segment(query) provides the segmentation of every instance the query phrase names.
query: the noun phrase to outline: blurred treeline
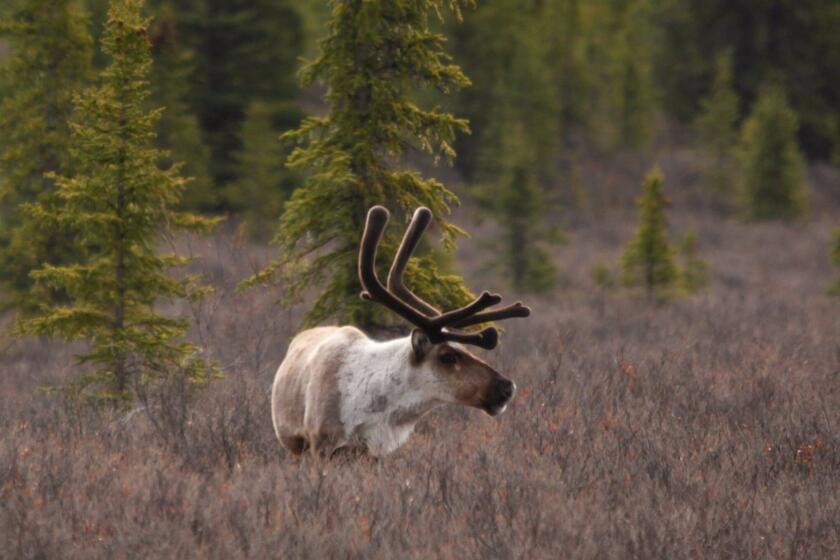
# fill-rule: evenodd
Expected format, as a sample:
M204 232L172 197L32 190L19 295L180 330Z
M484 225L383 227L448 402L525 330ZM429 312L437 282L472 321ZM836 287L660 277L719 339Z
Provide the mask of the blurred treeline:
M837 77L840 65L840 5L830 0L789 0L736 2L709 0L492 0L480 3L475 13L467 16L464 25L451 27L456 59L478 86L464 91L459 101L459 110L470 119L474 134L463 142L460 163L470 175L480 174L486 165L479 154L500 135L491 126L508 106L525 111L529 135L539 135L539 143L547 152L571 147L580 133L600 148L643 147L656 132L657 116L692 124L701 113L703 100L711 91L718 55L730 55L734 89L739 99L739 117L743 118L763 87L772 83L784 89L800 120L799 138L802 149L812 158L828 159L837 153L840 106Z
M449 37L449 51L474 84L444 101L455 114L468 118L473 134L459 138L457 167L471 183L485 183L498 176L506 161L519 154L541 184L573 177L575 156L582 151L645 150L669 122L695 124L713 87L717 61L724 55L731 61L732 88L737 95L737 120L744 119L763 88L771 84L782 89L799 120L798 138L801 149L808 158L828 160L840 153L840 32L840 5L832 0L792 0L732 2L720 0L484 0L465 14L463 22L446 21L441 28ZM276 137L297 125L306 113L319 112L321 91L299 91L295 75L301 58L314 53L330 10L326 2L282 0L150 0L154 64L152 105L167 107L158 129L160 146L172 151L173 160L186 162L186 174L195 178L183 204L193 211L242 215L255 236L269 237L285 198L300 181L284 168L284 148ZM93 37L100 35L107 7L106 0L84 0L78 8L89 12ZM103 56L95 54L95 63L104 64Z
M438 24L449 39L448 50L474 84L450 97L430 100L469 120L472 133L458 138L456 166L469 183L483 187L474 191L480 203L541 205L539 195L554 184L575 191L576 158L582 153L602 153L623 150L644 151L672 122L693 126L702 119L724 60L735 114L718 116L719 134L708 142L726 151L734 144L719 137L745 120L761 92L771 86L782 92L798 120L797 136L800 149L809 159L832 160L840 155L840 4L833 0L789 0L732 2L720 0L483 0L459 22L449 18ZM301 180L283 166L288 150L277 137L296 126L306 114L323 112L322 89L300 90L295 76L302 57L313 56L329 15L328 2L283 0L150 0L145 7L153 21L151 31L154 60L150 106L166 108L158 127L158 142L194 179L182 202L187 210L241 217L253 237L270 238L285 200ZM77 10L88 13L90 30L97 46L107 11L107 0L78 0ZM107 61L98 50L92 57L99 68ZM505 180L518 186L505 197ZM10 13L21 0L14 0L5 7ZM534 209L517 209L519 215Z
M149 0L145 7L152 20L150 31L154 61L151 105L166 107L158 128L160 147L171 151L173 161L186 162L185 173L194 179L184 198L187 209L209 213L232 213L248 217L254 234L264 238L270 235L269 221L279 217L283 198L295 187L294 178L284 171L284 152L278 140L280 133L298 125L305 112L297 85L296 71L310 37L316 32L313 25L317 11L291 0ZM95 37L101 32L108 6L107 0L87 0Z

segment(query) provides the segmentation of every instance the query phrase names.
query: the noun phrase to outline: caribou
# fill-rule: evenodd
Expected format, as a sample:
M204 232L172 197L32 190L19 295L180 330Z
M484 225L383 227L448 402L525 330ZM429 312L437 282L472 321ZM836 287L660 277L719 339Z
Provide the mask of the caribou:
M387 277L387 287L380 282L375 269L377 248L389 219L389 212L383 206L374 206L368 213L359 251L358 270L363 299L383 305L413 325L410 335L387 341L375 341L353 326L326 326L305 330L293 338L273 381L271 401L273 425L280 444L297 456L308 449L327 457L342 449L352 449L377 457L390 453L406 442L420 418L435 407L445 404L457 404L480 409L492 416L501 414L513 398L516 385L466 348L471 345L490 350L496 347L498 340L497 328L487 326L477 333L463 329L515 317L527 317L531 310L519 302L505 307L490 309L501 302L501 296L484 291L473 301L464 307L443 313L411 292L404 283L404 270L432 218L432 212L424 206L416 210L398 249Z

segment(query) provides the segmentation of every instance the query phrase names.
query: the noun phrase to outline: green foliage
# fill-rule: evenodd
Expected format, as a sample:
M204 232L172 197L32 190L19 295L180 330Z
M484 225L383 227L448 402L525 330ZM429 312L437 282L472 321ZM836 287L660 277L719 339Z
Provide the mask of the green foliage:
M564 140L564 147L568 149L572 141L571 128L585 123L587 102L591 91L588 75L589 62L586 56L585 42L587 30L584 17L589 5L578 0L556 0L546 3L546 12L542 21L542 27L547 45L551 79L555 85L557 96L557 108L559 119L559 131Z
M190 103L198 117L204 141L210 149L209 170L217 193L214 208L200 208L204 210L230 210L232 205L224 196L225 188L236 181L241 167L239 159L243 146L241 133L248 109L253 101L262 101L270 105L272 126L285 131L299 123L300 115L294 104L299 93L293 74L303 47L303 23L293 0L196 0L182 4L178 14L185 45L193 54L190 88Z
M392 211L397 226L388 229L381 244L381 262L392 257L409 214L421 204L430 208L442 233L446 249L452 250L458 229L443 219L457 199L441 182L400 167L398 161L408 150L417 150L450 160L455 156L452 144L456 132L468 130L466 122L438 109L425 110L411 97L417 86L448 93L470 83L458 67L452 64L443 49L444 37L430 29L431 19L449 8L459 18L461 7L469 2L438 0L409 1L375 0L346 2L334 0L326 37L321 42L319 56L304 67L301 74L304 86L321 79L327 83L328 115L308 118L285 138L298 144L287 161L292 170L309 173L305 182L286 203L275 240L281 255L270 266L248 281L246 285L267 281L281 273L289 304L299 302L304 290L323 284L323 289L306 319L309 325L336 316L340 321L369 326L380 322L380 309L360 300L356 266L358 245L368 207L382 203ZM428 256L408 270L411 286L419 295L444 308L464 302L470 297L459 277L440 274Z
M659 36L655 60L657 83L661 84L665 109L671 114L686 121L694 120L700 108L699 102L706 94L715 70L715 59L708 54L730 50L733 56L734 86L740 97L752 104L768 81L779 81L786 89L792 106L801 119L799 139L804 150L812 157L828 159L840 140L836 128L840 98L840 88L836 87L836 78L840 71L840 14L836 0L776 0L772 2L732 2L728 0L657 0L655 15Z
M593 89L593 82L590 74L591 64L586 46L587 32L585 17L592 4L578 0L555 0L544 4L546 13L540 15L539 25L542 32L538 40L544 43L547 54L547 71L552 93L556 96L550 106L553 114L542 116L546 126L554 127L552 133L557 136L548 146L557 148L546 159L552 167L553 175L548 177L570 195L570 202L577 209L587 209L590 202L580 177L579 156L582 132L588 132L589 110ZM544 181L544 187L548 187L548 182Z
M835 231L834 238L834 245L832 251L832 259L834 263L840 266L840 227ZM840 280L831 288L830 293L840 296Z
M71 141L68 120L72 110L72 92L80 88L91 75L92 42L87 29L88 19L74 0L24 0L10 7L10 15L0 23L0 35L9 42L11 53L0 69L0 130L2 134L0 141L0 287L8 301L22 311L31 310L37 303L60 295L33 288L29 273L42 263L63 263L70 253L66 233L45 224L35 223L17 209L20 205L37 201L48 209L59 204L54 195L54 181L45 173L68 171L66 155Z
M643 148L649 143L652 133L653 103L653 89L650 74L650 61L644 47L644 43L637 40L635 29L623 29L614 47L616 51L615 55L618 87L614 90L620 93L615 100L617 131L617 139L620 146L636 149Z
M569 152L582 137L603 149L646 147L656 131L653 125L659 112L686 122L695 122L709 107L702 101L716 98L712 86L721 67L713 53L731 53L731 88L738 98L747 101L735 107L738 122L760 93L761 85L773 79L783 84L801 121L799 141L808 155L825 159L840 152L840 89L833 84L840 71L840 13L834 0L782 0L762 3L746 2L736 5L724 0L567 0L537 1L489 0L482 2L464 27L452 31L457 58L477 85L458 96L459 112L468 117L475 134L459 141L459 164L471 181L482 164L479 158L487 136L493 144L495 133L486 131L493 123L499 99L517 95L527 100L529 109L547 116L533 130L540 137L545 129L555 127ZM512 62L521 44L529 44L525 64ZM523 73L532 76L523 82Z
M582 121L588 137L598 148L611 150L619 148L644 149L651 139L656 106L656 98L652 78L653 53L652 46L655 36L652 30L650 3L646 0L631 0L627 2L600 1L583 3L580 9L580 44L583 54L582 86L585 94L580 97Z
M516 291L546 293L554 285L556 273L545 246L556 233L545 225L546 203L542 183L553 175L553 159L559 146L559 97L552 82L552 44L544 19L552 13L544 3L501 0L483 5L457 35L460 50L478 71L476 86L463 96L463 108L476 128L472 139L463 143L473 161L468 161L466 171L478 182L473 192L482 209L499 223L502 233L493 244L491 266L500 268ZM496 64L481 63L489 57L495 58Z
M167 271L185 264L187 259L177 255L157 256L155 248L161 229L169 226L204 229L212 226L212 221L173 211L186 182L178 173L178 165L162 171L156 163L166 156L153 146L155 125L162 111L146 111L145 106L150 90L147 80L151 64L146 20L141 17L142 0L113 0L101 46L112 62L101 74L101 85L87 90L76 98L72 150L77 172L74 176L52 174L60 204L50 205L39 203L27 206L28 213L37 224L57 224L73 233L77 262L60 265L46 264L32 274L39 284L62 289L69 297L68 304L43 304L38 315L19 322L20 333L53 335L69 340L84 340L90 347L79 359L93 365L93 370L81 378L74 388L87 395L119 402L132 398L132 384L149 382L177 372L196 382L205 381L212 371L193 345L180 341L187 328L187 321L168 318L154 311L155 304L162 299L197 297L203 292L191 278L173 278Z
M541 176L549 173L556 150L559 146L560 100L556 86L552 58L554 54L553 30L547 19L553 12L547 3L531 0L497 0L482 3L466 22L453 30L456 57L464 66L474 85L458 95L458 110L468 118L473 134L459 139L459 166L469 179L485 183L488 177L498 177L498 164L509 144L505 139L513 122L519 123L528 130L529 149L532 153L532 162Z
M281 214L283 202L287 199L294 188L297 176L286 168L284 164L285 156L283 146L279 139L280 133L271 126L271 109L266 103L257 101L252 104L242 130L243 150L239 157L240 167L237 181L225 190L225 198L236 213L243 218L245 230L249 236L258 239L269 239L276 229L277 217Z
M548 241L553 240L553 233L545 224L545 208L543 196L535 180L532 168L519 162L507 173L499 196L496 215L504 231L504 243L502 251L497 253L504 258L511 285L518 292L546 293L552 289L556 280L556 272L550 256L544 245Z
M701 114L697 120L696 125L701 141L712 157L712 165L708 172L708 180L712 188L720 194L731 193L735 179L733 154L738 140L737 124L739 116L739 97L733 86L731 53L727 51L718 56L714 81L709 95L701 101Z
M663 191L663 178L658 166L650 172L643 185L643 195L638 199L639 215L639 224L635 235L627 247L622 257L623 281L626 286L633 287L639 286L644 288L649 298L663 298L671 295L678 279L678 273L674 258L674 251L668 239L667 220L666 212L669 202Z
M697 249L697 235L693 232L688 232L682 238L679 245L679 257L680 261L679 278L679 283L681 290L688 294L694 294L707 286L709 282L709 266L703 259L699 257Z
M181 200L181 206L186 209L207 211L218 207L222 199L209 174L210 151L203 142L198 120L188 103L190 96L189 80L194 62L194 53L185 42L175 6L171 0L163 0L155 11L156 16L150 29L154 62L151 75L152 92L151 97L153 104L165 108L156 126L157 144L168 157L159 164L166 169L175 162L183 162L182 173L191 178L190 188L185 191Z
M784 92L779 87L767 87L763 92L753 108L750 116L743 126L740 147L741 169L741 190L745 214L753 220L793 219L804 215L807 205L807 194L804 179L804 161L799 151L796 139L798 124L796 115L787 102Z
M317 52L317 39L329 19L330 13L330 7L328 2L302 2L297 5L303 24L305 44L304 51L306 54Z
M493 175L492 168L502 150L500 140L511 122L503 116L513 107L528 131L539 174L543 177L559 171L572 175L573 153L583 131L586 139L602 149L646 148L652 135L657 99L652 79L653 41L651 9L647 0L582 2L575 0L537 1L494 0L482 3L465 25L452 31L456 54L476 85L458 96L460 111L468 117L474 134L459 141L459 165L469 180L482 181L482 174ZM558 155L563 165L557 168Z
M546 293L554 287L556 280L556 271L547 248L551 244L561 241L562 237L556 228L549 227L546 222L547 205L543 190L538 182L534 152L528 149L531 144L525 137L522 125L515 122L505 134L502 142L506 149L499 155L500 159L493 167L497 174L492 183L475 188L476 198L483 210L494 218L502 228L499 239L491 244L492 257L491 264L501 269L516 292Z
M623 283L629 287L643 287L649 299L667 299L681 294L694 294L709 284L709 266L698 254L696 233L690 231L682 237L678 252L674 250L668 238L667 210L669 202L663 191L663 176L657 166L646 177L643 187L643 195L638 199L639 213L639 224L635 235L622 256ZM596 282L607 284L608 274L599 271Z

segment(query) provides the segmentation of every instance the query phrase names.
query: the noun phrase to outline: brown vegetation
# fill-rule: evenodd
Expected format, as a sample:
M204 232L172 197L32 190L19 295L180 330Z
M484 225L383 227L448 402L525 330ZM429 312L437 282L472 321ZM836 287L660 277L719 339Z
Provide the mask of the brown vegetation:
M696 296L662 306L596 288L589 277L592 266L605 258L615 261L632 228L632 205L593 207L570 224L571 242L554 253L565 284L552 300L537 302L532 319L510 324L492 360L521 387L510 410L496 420L476 411L451 408L432 413L405 446L384 460L291 458L274 439L269 414L269 385L299 316L271 306L272 293L234 293L235 282L264 263L270 252L237 244L232 235L188 242L204 259L197 265L219 289L196 309L193 337L219 361L227 375L192 402L178 384L143 395L143 404L129 413L91 412L34 390L71 374L71 349L39 340L0 341L0 558L270 558L713 558L832 558L840 553L840 306L824 293L834 277L826 248L840 212L829 203L838 182L836 170L812 170L815 212L808 225L749 225L722 219L714 208L697 204L689 191L673 193L675 232L696 229L701 253L711 263L712 285ZM592 201L632 197L640 175L620 180L627 187L593 194ZM495 287L486 275L479 276L477 255L461 255L472 285ZM673 185L683 184L687 172L674 161L662 161ZM610 174L603 171L601 184L611 190Z

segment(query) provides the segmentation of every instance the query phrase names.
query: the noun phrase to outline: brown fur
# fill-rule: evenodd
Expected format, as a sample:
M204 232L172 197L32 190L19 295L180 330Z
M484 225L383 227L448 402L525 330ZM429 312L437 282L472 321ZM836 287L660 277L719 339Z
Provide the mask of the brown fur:
M275 426L280 442L292 453L299 454L309 447L320 453L330 454L345 437L344 427L339 420L340 399L337 375L342 365L343 352L349 340L364 337L362 332L352 327L320 327L303 332L293 339L283 365L278 373L272 393L276 413Z
M438 369L441 378L452 390L458 402L464 405L474 407L481 407L494 385L502 376L486 362L466 350L445 343L433 346L427 355L425 359L438 361ZM448 352L454 352L458 357L457 362L450 366L439 363L440 356Z

